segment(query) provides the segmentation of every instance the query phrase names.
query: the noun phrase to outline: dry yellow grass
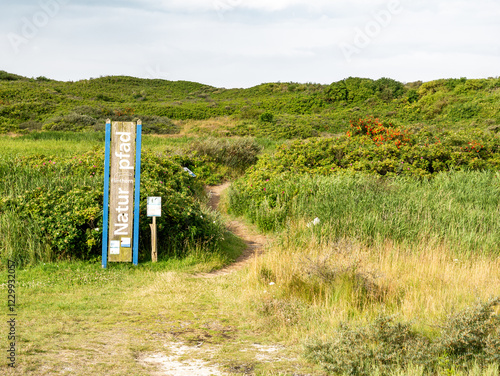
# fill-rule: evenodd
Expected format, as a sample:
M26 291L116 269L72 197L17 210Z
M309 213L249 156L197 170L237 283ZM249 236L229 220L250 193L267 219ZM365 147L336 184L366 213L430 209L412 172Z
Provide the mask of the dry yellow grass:
M236 121L234 119L227 117L219 117L206 120L178 120L173 122L181 128L180 135L182 136L186 135L203 134L207 134L214 135L223 136L227 135L229 129L233 128L236 124Z
M276 311L276 301L302 301L302 306L294 308L301 319L294 325L289 325L285 322L277 323L278 327L291 335L292 342L316 335L322 336L343 321L369 321L379 314L397 314L401 321L414 321L416 327L424 331L432 331L449 314L482 300L500 295L500 257L478 256L460 259L444 247L427 246L400 248L389 242L382 245L368 247L346 240L333 243L322 243L313 238L305 244L275 244L270 246L266 254L256 259L248 270L247 281L248 294L251 300L271 301Z

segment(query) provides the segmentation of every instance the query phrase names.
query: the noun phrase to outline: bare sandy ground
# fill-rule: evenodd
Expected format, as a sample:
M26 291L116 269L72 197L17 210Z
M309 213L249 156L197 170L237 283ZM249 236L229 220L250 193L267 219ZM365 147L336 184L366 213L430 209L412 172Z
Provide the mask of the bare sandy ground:
M190 353L194 348L177 343L173 343L168 346L168 351L171 355L166 355L162 353L155 353L144 356L139 359L140 362L146 365L154 365L159 370L152 375L177 376L223 376L228 374L222 372L215 367L207 365L204 361L197 359L182 360L182 358L186 353Z

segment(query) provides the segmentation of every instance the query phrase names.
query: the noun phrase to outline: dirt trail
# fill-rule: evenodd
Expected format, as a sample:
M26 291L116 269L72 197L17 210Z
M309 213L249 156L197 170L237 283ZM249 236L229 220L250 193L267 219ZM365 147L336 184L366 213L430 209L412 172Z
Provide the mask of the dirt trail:
M153 367L157 371L153 371L149 374L156 376L224 376L235 373L222 371L216 366L211 365L199 359L205 356L208 350L204 349L200 350L197 345L193 347L181 342L173 342L165 344L169 356L161 352L142 354L137 358L138 362L147 367ZM239 220L233 220L227 224L227 229L246 243L246 247L242 254L230 265L225 268L209 273L200 274L196 277L203 278L208 278L226 275L242 268L257 254L261 253L267 240L265 236L259 234L251 229L243 222ZM257 352L255 356L258 361L271 362L280 358L279 353L282 347L274 346L265 346L258 344L253 344L249 347ZM222 185L207 187L207 192L210 198L209 204L214 210L218 209L222 193L231 185L227 183Z
M230 265L222 269L209 273L203 274L204 277L212 277L229 274L244 267L253 257L261 253L268 240L266 236L260 234L248 227L245 223L240 220L232 220L227 225L227 229L245 242L246 247L242 254ZM230 183L226 183L222 185L206 187L210 199L209 203L212 209L217 210L219 206L222 193L230 186Z

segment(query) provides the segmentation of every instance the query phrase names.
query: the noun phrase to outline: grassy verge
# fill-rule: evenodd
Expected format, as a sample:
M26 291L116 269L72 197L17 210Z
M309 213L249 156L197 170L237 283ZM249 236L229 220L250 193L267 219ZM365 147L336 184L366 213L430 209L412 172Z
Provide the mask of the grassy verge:
M439 328L448 313L457 312L500 291L498 276L500 261L483 256L458 261L444 250L426 249L419 253L397 248L388 242L383 248L368 248L352 242L322 243L313 238L306 248L284 246L278 242L271 246L265 255L252 261L243 271L214 278L198 278L194 273L211 270L219 261L193 257L154 264L144 263L136 267L126 264L112 264L104 271L99 264L77 262L40 265L17 272L17 369L11 370L2 361L1 374L68 375L105 374L114 375L150 375L161 368L142 361L145 357L157 354L173 356L172 344L189 348L183 360L201 359L227 372L261 375L323 375L321 371L303 358L303 344L313 340L326 341L333 337L340 322L365 325L382 313L389 315L397 314L397 320L412 321L412 328L431 337L438 335ZM479 365L466 371L455 368L454 375L495 375L494 364L482 369ZM393 375L425 375L417 365L403 370L393 369ZM444 358L437 375L448 375L455 365ZM228 248L234 249L234 239L228 239ZM0 279L6 281L6 272L1 272Z
M148 375L161 370L160 365L156 366L143 361L146 357L160 354L174 356L172 346L186 346L190 350L184 355L183 360L200 359L225 371L251 370L259 374L280 374L301 365L298 361L280 360L276 363L256 358L259 348L274 340L267 333L253 324L251 313L243 309L241 276L236 274L219 278L198 278L190 273L200 270L199 263L195 265L186 260L175 263L142 264L138 267L126 265L112 265L103 271L98 264L82 263L63 263L42 265L17 272L17 358L15 370L8 368L4 359L0 366L0 372L5 375L31 374L36 375ZM5 281L7 276L3 272L0 276ZM271 370L279 369L280 373Z
M457 172L437 174L434 178L422 181L405 178L386 179L361 175L348 175L318 176L282 174L264 180L247 178L234 185L230 193L229 201L230 209L234 213L246 215L263 230L286 230L287 226L301 220L309 222L309 226L295 233L294 242L307 241L312 235L334 240L344 238L357 239L367 244L382 244L388 240L398 244L412 246L425 244L439 248L443 246L461 255L473 255L479 253L490 253L498 255L498 249L500 229L497 219L500 193L499 174L492 172Z

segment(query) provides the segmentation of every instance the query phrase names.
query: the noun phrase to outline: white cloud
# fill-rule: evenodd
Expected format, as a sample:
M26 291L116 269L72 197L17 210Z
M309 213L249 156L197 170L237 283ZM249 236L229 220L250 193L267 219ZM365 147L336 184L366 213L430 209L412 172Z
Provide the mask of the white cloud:
M405 81L456 76L498 76L500 46L496 36L500 34L500 4L495 0L480 0L473 2L446 0L400 0L401 12L392 13L389 22L376 18L398 0L275 0L197 0L129 1L107 0L97 1L67 0L67 4L38 31L16 54L8 40L8 33L22 34L23 20L32 18L40 9L39 4L24 2L10 3L4 7L0 19L0 44L2 52L0 68L19 74L73 80L103 75L124 74L146 77L160 74L164 78L191 80L226 87L252 86L267 81L331 82L350 76L377 77L386 76ZM340 47L342 43L353 45L358 31L373 31L369 43L347 61ZM379 29L373 23L380 22Z

